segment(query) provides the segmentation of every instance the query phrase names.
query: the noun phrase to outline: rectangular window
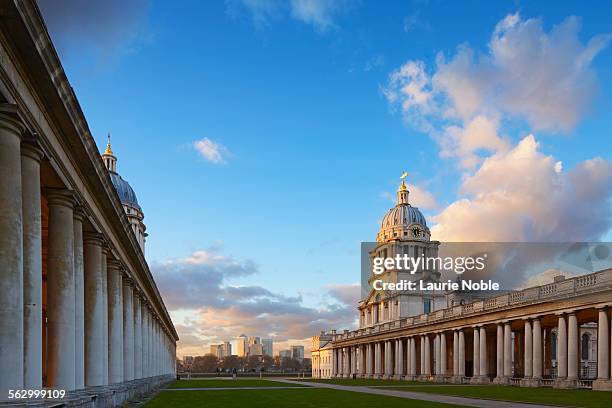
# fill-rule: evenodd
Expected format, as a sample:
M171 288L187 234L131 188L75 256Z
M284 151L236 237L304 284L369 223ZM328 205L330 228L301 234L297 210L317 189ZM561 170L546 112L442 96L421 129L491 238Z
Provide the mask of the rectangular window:
M424 299L424 313L426 314L431 312L431 299Z

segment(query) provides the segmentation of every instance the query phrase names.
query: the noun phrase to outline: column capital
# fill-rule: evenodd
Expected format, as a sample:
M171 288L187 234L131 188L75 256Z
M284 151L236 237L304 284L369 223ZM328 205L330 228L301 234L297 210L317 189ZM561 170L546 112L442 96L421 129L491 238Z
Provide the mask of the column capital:
M101 233L88 231L84 231L83 234L83 242L85 245L90 244L101 246L103 246L103 245L105 241L104 237Z
M22 156L26 156L36 161L36 162L40 162L44 156L44 154L35 141L31 140L22 140L21 147L20 151Z
M48 202L49 205L61 205L73 209L75 204L75 198L73 192L67 189L63 188L43 188L43 193Z
M122 280L123 286L127 286L134 287L134 282L132 278L126 273L123 273L123 278Z
M78 205L74 207L73 215L74 219L75 219L82 222L86 215L85 211L83 207L79 205Z
M21 138L22 135L25 129L25 126L19 115L19 110L16 104L6 103L0 103L0 129L7 130L13 133Z
M118 260L114 258L111 257L107 259L107 268L112 269L120 270L122 266L121 262Z

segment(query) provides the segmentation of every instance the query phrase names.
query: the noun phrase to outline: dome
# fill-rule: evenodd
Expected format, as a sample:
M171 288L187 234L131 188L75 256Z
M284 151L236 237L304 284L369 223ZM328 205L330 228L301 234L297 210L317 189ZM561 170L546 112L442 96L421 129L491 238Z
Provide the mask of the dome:
M377 241L382 242L399 239L400 240L429 240L430 232L427 226L426 219L417 207L410 205L408 200L409 192L407 187L404 182L407 173L402 174L402 183L397 193L398 197L398 201L397 205L389 210L383 218L380 229L377 235Z
M390 209L384 217L381 226L384 229L399 226L408 226L415 223L427 228L427 226L425 218L417 207L414 207L408 204L402 204Z
M109 172L110 177L113 184L117 192L119 197L122 204L130 206L137 209L141 211L141 209L138 203L136 195L134 191L131 187L128 182L123 179L120 175L114 172Z

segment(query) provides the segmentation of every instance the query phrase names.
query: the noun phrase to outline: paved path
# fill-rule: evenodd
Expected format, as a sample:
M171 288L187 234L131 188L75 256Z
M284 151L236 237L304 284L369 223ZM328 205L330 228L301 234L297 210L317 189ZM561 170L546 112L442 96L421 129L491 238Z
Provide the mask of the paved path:
M165 388L160 391L186 391L184 390L193 391L204 391L233 390L265 390L288 389L306 389L314 387L294 386L256 386L252 387L247 386L243 387L215 387L177 388Z
M292 380L286 380L278 379L275 381L281 381L289 383L296 383L321 388L328 388L340 390L396 397L442 403L467 406L483 408L550 408L552 405L541 405L535 404L473 398L418 392L389 390L364 386L348 386L315 382L303 382Z

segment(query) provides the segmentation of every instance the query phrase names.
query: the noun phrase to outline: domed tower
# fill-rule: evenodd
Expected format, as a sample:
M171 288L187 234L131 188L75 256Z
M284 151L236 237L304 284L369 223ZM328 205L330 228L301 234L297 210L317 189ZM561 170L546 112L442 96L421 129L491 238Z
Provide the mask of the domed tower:
M434 267L420 267L414 271L388 269L380 275L376 275L370 270L369 283L370 290L367 297L360 302L360 326L366 326L430 312L446 306L444 294L431 291L422 291L418 289L418 282L416 290L395 291L374 291L373 286L373 281L378 280L385 282L416 281L439 282L441 273ZM418 208L411 205L409 201L409 190L405 183L406 172L401 175L401 183L397 192L397 205L388 210L383 218L380 229L376 237L376 243L373 249L369 252L370 262L372 266L375 258L395 258L398 254L403 258L405 254L410 258L437 258L440 241L432 241L429 229L425 218Z
M113 152L111 146L110 133L109 131L107 145L105 151L101 156L106 167L112 182L119 197L134 233L143 253L145 252L146 231L146 227L144 223L144 214L137 200L136 194L128 182L123 179L117 172L117 159Z

